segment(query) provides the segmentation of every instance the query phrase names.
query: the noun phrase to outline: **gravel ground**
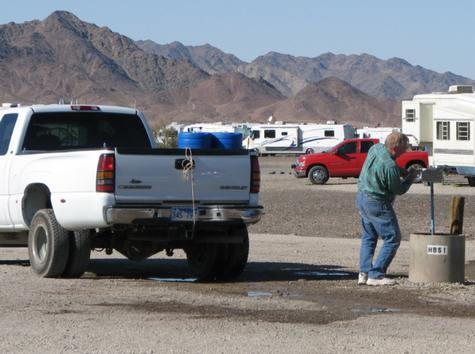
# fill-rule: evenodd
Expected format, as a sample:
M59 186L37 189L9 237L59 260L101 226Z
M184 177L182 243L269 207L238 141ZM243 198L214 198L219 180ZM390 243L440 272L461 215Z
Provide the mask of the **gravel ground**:
M466 195L464 230L471 237L466 243L466 282L462 284L413 284L407 280L409 257L408 242L404 241L390 269L390 275L397 280L397 286L378 288L356 285L359 223L354 204L355 180L331 180L324 186L314 186L288 175L289 158L262 159L262 199L266 212L262 222L251 227L251 250L249 263L242 276L234 282L220 283L197 283L190 277L182 251L169 258L161 254L141 263L129 262L115 253L110 257L94 252L90 268L81 279L39 279L30 271L26 249L0 249L0 334L0 353L251 353L312 353L316 352L395 353L472 353L475 340L475 241L473 237L473 191L458 179L451 185L436 185L437 219L440 230L446 230L448 210L452 195ZM418 184L407 196L400 197L396 205L405 238L412 232L427 231L429 223L428 202L428 188Z
M359 216L355 203L357 186L354 178L343 179L339 178L332 178L324 185L313 185L305 178L298 179L290 174L290 165L296 159L287 157L269 157L261 159L261 201L265 208L265 215L259 224L251 226L251 232L289 234L306 236L360 238ZM465 196L464 233L470 238L475 237L475 188L469 186L463 178L450 177L449 184L435 184L435 210L436 232L448 232L451 218L451 205L453 196ZM422 184L414 184L406 195L398 197L395 203L395 209L398 217L403 239L408 240L411 233L430 231L430 188Z

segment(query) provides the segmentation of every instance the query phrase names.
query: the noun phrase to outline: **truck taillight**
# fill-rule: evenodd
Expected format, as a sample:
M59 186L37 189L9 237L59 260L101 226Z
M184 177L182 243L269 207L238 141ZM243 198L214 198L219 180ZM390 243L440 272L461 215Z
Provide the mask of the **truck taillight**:
M251 156L251 174L250 189L250 193L259 193L260 189L260 168L258 158L257 156Z
M102 154L99 159L96 176L96 192L114 192L115 186L115 159L113 154Z

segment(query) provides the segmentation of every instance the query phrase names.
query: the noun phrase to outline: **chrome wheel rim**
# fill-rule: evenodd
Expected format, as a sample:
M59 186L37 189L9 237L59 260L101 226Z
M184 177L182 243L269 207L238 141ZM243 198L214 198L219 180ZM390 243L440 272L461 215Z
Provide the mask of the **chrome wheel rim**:
M319 170L315 170L313 173L313 178L318 181L323 181L325 177L325 175L323 171Z
M45 260L47 252L48 242L48 234L46 229L40 226L41 227L38 227L35 233L35 237L34 248L35 257L41 262Z

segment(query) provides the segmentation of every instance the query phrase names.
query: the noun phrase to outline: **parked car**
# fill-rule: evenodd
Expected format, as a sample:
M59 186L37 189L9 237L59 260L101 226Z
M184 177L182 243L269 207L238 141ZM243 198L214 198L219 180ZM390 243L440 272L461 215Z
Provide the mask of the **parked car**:
M295 176L301 178L308 177L311 183L316 184L325 184L330 177L340 177L345 178L352 177L357 178L359 175L367 155L368 150L375 144L379 143L379 139L349 139L337 145L327 152L299 156L296 163L291 166ZM416 168L428 168L428 156L427 152L419 151L408 151L401 155L396 161L399 166L406 169L412 166Z
M91 249L103 249L109 254L116 250L132 260L140 261L162 251L171 256L174 249L184 249L191 269L197 277L205 279L232 278L240 274L247 263L249 247L247 225L260 221L262 207L259 203L260 171L256 153L245 149L227 150L222 149L210 150L158 149L143 114L132 108L83 105L37 105L24 107L6 105L0 111L0 223L0 247L28 246L31 267L41 277L79 277L87 269Z

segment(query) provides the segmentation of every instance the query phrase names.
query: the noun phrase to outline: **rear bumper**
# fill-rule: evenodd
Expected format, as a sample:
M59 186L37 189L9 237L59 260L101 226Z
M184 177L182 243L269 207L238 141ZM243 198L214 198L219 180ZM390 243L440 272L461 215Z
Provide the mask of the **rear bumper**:
M127 207L107 207L105 210L105 217L108 224L114 225L118 224L123 225L133 224L139 221L156 221L161 223L166 222L188 222L193 220L176 220L172 219L172 207L139 207L135 208ZM245 224L253 224L258 222L263 214L262 206L251 207L233 206L200 206L196 208L195 219L196 222L241 222Z

